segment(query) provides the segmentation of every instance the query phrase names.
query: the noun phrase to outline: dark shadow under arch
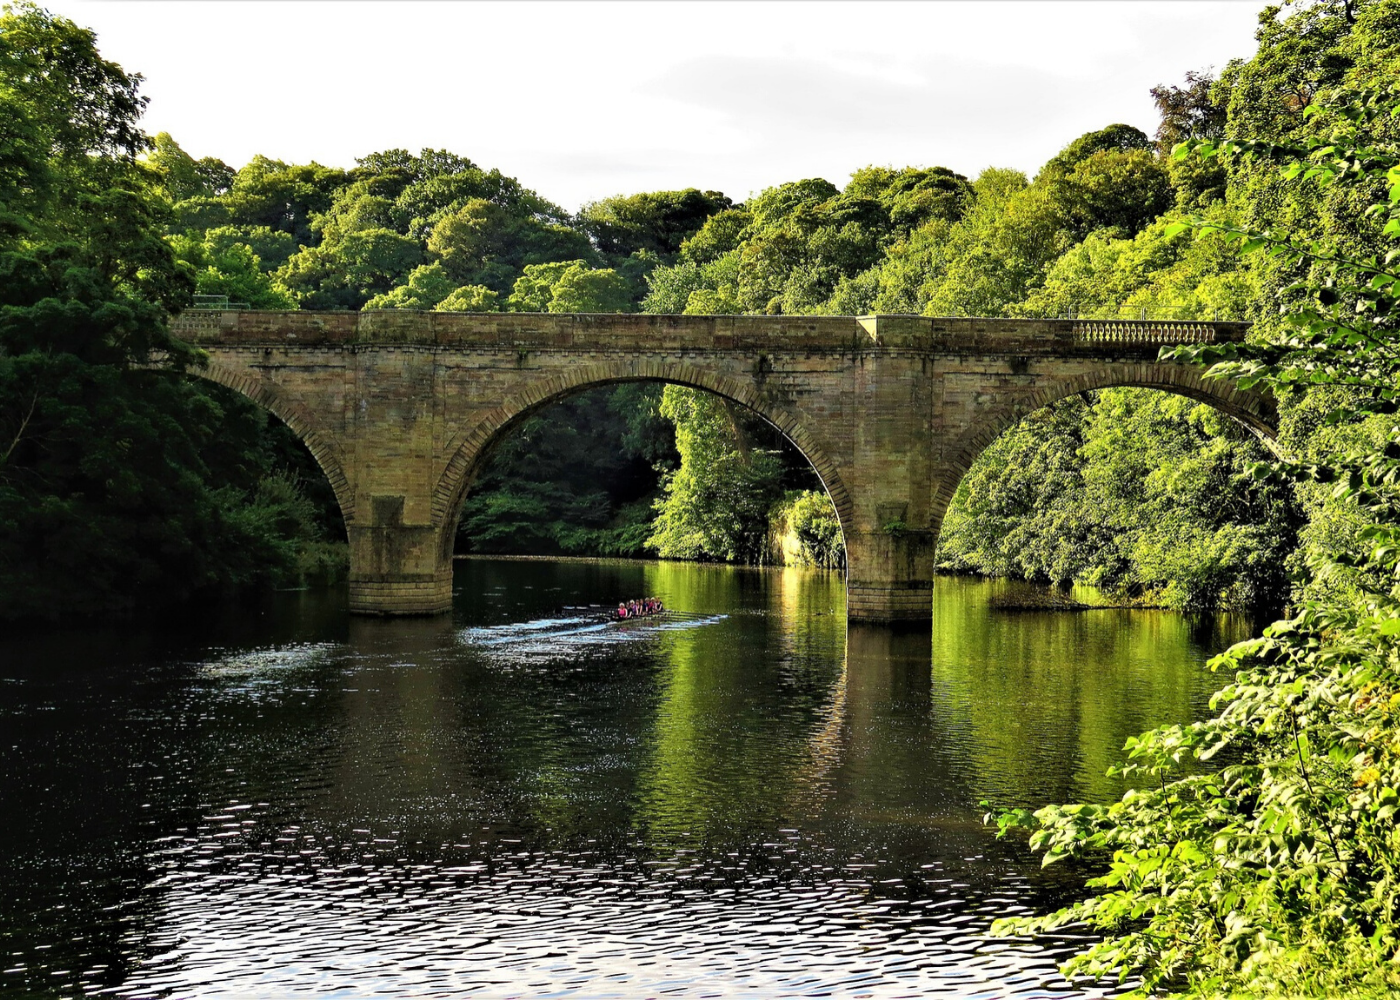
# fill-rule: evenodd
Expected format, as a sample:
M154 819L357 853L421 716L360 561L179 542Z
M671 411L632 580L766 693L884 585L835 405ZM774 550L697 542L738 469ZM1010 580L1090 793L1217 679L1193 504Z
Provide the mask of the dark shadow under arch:
M537 382L485 416L457 444L432 496L433 521L441 525L444 550L450 552L461 506L480 468L496 443L527 418L555 402L590 389L630 382L648 382L674 384L709 392L746 407L780 432L811 464L833 504L843 532L849 536L852 524L852 502L835 466L789 411L770 405L752 385L721 374L678 363L622 361L576 368Z
M332 488L347 527L354 518L354 497L338 450L329 443L327 436L320 431L315 420L303 406L280 391L275 385L231 370L212 360L203 366L190 368L188 372L238 392L278 418L305 444Z
M1034 412L1077 393L1108 388L1149 388L1180 395L1209 405L1235 420L1251 432L1272 451L1277 434L1278 409L1272 397L1259 392L1241 390L1222 380L1205 378L1199 367L1171 363L1104 366L1089 373L1051 382L976 426L950 447L948 464L952 473L942 482L934 500L935 526L939 527L957 488L978 457L996 438Z

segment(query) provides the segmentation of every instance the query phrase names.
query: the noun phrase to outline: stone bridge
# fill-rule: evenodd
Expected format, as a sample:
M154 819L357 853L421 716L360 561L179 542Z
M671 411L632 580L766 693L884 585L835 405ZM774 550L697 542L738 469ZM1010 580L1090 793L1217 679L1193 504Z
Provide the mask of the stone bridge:
M1241 340L1245 324L1115 321L950 319L908 316L820 317L278 312L190 310L174 320L173 332L209 354L203 376L242 392L286 422L306 442L336 492L350 537L350 609L366 614L423 614L447 611L451 604L452 550L461 503L492 444L532 411L587 387L638 380L676 383L711 391L750 408L779 429L813 463L839 514L848 550L848 616L868 620L924 619L931 613L935 547L944 513L969 465L992 440L1027 414L1067 395L1110 386L1147 386L1211 403L1267 439L1274 435L1275 407L1269 398L1201 377L1200 369L1156 360L1162 344Z

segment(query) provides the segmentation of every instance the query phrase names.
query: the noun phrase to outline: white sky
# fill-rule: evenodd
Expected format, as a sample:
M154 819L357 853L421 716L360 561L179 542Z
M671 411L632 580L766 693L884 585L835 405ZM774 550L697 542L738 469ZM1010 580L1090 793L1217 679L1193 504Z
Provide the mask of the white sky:
M192 156L214 155L237 167L256 152L289 161L351 166L355 157L384 148L445 148L502 171L569 209L613 194L694 186L723 191L737 200L782 181L821 176L841 185L861 165L944 165L972 176L990 164L1033 171L1076 135L1119 121L1153 132L1157 121L1148 88L1252 52L1260 0L1096 2L565 2L132 2L128 0L47 0L46 8L95 30L103 55L146 77L147 132L169 131Z

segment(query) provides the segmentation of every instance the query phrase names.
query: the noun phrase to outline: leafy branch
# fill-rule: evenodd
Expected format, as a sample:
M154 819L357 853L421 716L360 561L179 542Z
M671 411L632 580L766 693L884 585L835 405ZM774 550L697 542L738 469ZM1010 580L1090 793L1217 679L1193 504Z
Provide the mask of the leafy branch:
M1065 805L987 814L1003 834L1023 828L1047 865L1069 857L1108 854L1107 870L1088 884L1100 893L1047 915L998 921L998 933L1034 934L1081 921L1105 935L1063 966L1066 976L1141 977L1143 992L1183 983L1200 992L1307 993L1366 985L1400 986L1400 757L1400 427L1389 426L1378 450L1367 436L1343 437L1318 461L1283 458L1252 468L1254 477L1297 486L1323 484L1367 522L1356 534L1356 549L1322 551L1312 562L1318 576L1344 568L1358 571L1348 588L1315 591L1293 617L1214 658L1211 667L1234 676L1212 699L1213 718L1187 726L1165 726L1127 741L1127 762L1110 773L1143 783L1109 806ZM1392 266L1400 250L1351 256L1319 239L1190 219L1171 231L1215 232L1238 240L1243 251L1308 272L1283 290L1284 334L1245 344L1188 345L1162 350L1162 359L1201 364L1207 376L1301 395L1323 386L1348 390L1328 415L1329 424L1370 424L1400 407L1400 342L1394 321L1400 277ZM1227 140L1181 144L1175 154L1277 161L1282 182L1385 192L1362 216L1379 222L1378 242L1400 239L1400 154L1359 139L1400 114L1400 101L1386 92L1352 92L1307 109L1308 120L1334 122L1330 136L1299 144ZM1227 748L1232 761L1214 773L1194 773Z

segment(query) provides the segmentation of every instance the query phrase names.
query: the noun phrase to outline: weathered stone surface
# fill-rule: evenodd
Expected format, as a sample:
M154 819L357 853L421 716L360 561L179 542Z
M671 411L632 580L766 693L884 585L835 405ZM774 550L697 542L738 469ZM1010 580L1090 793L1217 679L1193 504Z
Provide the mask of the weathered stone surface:
M934 551L944 512L970 463L997 435L1033 410L1073 393L1111 386L1153 386L1211 403L1267 438L1273 435L1276 408L1268 397L1202 378L1199 369L1156 361L1162 344L1243 339L1244 324L930 318L913 316L815 317L283 312L188 311L175 321L174 332L209 353L205 376L249 395L277 415L305 440L336 491L351 539L351 609L362 613L419 614L447 611L451 601L451 549L462 500L491 441L538 407L589 386L635 380L671 381L716 392L753 409L780 429L813 462L838 511L848 548L848 614L856 620L920 619L930 615Z

